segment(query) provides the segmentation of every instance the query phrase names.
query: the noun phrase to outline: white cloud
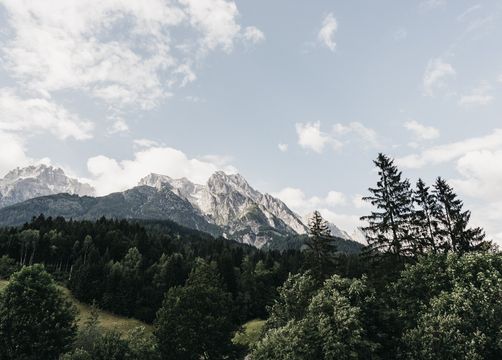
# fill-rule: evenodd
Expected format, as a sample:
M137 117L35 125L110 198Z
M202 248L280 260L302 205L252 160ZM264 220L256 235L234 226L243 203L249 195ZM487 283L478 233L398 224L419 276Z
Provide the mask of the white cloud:
M336 47L336 43L334 39L335 34L338 28L337 22L333 14L330 13L325 16L322 23L322 26L318 34L318 40L326 47L330 50L334 51Z
M456 168L462 178L453 180L453 185L464 193L470 196L484 199L490 201L496 199L502 200L502 167L496 165L502 163L502 147L497 150L481 150L468 152L457 160Z
M285 203L294 211L302 215L303 215L309 212L314 208L319 205L320 199L316 197L308 198L302 190L297 188L288 187L283 189L271 195L281 200Z
M254 44L257 44L264 41L265 39L265 35L262 31L257 28L253 26L248 26L250 27L246 27L244 31L244 35L243 35L245 39L246 40Z
M298 144L303 148L312 150L318 153L322 153L326 145L333 141L330 136L326 133L322 132L320 128L320 122L310 123L310 122L305 124L301 123L296 123L296 130L298 137Z
M82 120L79 116L52 102L48 99L40 98L33 98L25 99L20 97L10 89L0 89L0 131L24 134L26 136L39 133L50 133L61 139L73 138L79 140L88 139L92 137L93 124L88 121Z
M346 125L339 123L334 125L333 128L334 135L337 137L353 134L358 140L362 141L364 145L371 147L377 148L381 146L378 134L372 129L365 126L359 122L352 122Z
M440 58L430 60L426 68L423 79L423 83L424 91L425 95L432 96L434 95L435 91L446 86L446 79L456 76L456 72L451 64L445 62Z
M129 131L129 128L126 122L122 119L116 119L108 130L110 134L114 134L118 133L125 132Z
M478 106L484 106L489 104L494 100L494 96L490 93L492 89L490 85L486 82L482 82L479 86L475 88L468 94L462 95L458 101L459 105L467 107Z
M437 164L455 160L468 153L473 151L498 149L498 148L502 147L502 129L494 129L492 133L486 136L470 138L465 140L437 146L431 147L418 154L413 154L399 158L396 160L399 165L409 168L420 168L429 164Z
M282 152L287 152L288 150L288 146L289 148L288 144L281 143L279 144L278 145L278 149Z
M330 191L323 197L316 196L308 197L301 189L290 187L286 187L278 192L271 194L275 197L279 198L289 206L293 210L303 216L317 209L324 207L334 208L335 207L344 206L348 204L347 197L345 194L335 191Z
M357 209L369 209L372 207L371 204L366 201L363 200L363 195L359 194L357 194L352 197L352 202L353 206Z
M319 196L308 197L302 190L297 188L287 187L276 193L271 194L278 198L294 211L301 216L305 216L311 213L315 210L318 210L324 218L342 229L350 232L361 226L360 215L354 214L345 214L334 210L334 208L343 207L347 205L347 197L342 193L334 191L330 191L325 197L317 197Z
M347 203L347 199L345 195L343 193L335 191L329 191L328 194L325 199L325 203L331 206L345 205Z
M414 120L412 120L405 123L404 127L414 133L415 137L421 140L432 140L438 138L440 135L440 131L436 128L431 126L427 126L420 123Z
M137 139L133 140L133 146L136 148L148 148L152 147L159 146L158 142L154 141L155 140L146 139L142 138L144 139Z
M472 211L472 221L474 225L483 227L486 231L489 238L492 238L502 245L502 231L500 220L502 217L502 167L496 166L502 162L502 144L498 149L486 150L476 150L467 152L457 160L456 164L457 176L449 181L450 183L460 195L467 196L466 202Z
M241 28L237 21L239 14L234 1L220 0L182 0L175 2L160 0L138 1L103 0L53 0L46 2L35 0L6 0L1 2L6 11L6 18L12 34L3 41L4 65L21 86L47 97L60 90L71 89L101 100L114 107L132 106L147 109L157 106L162 100L171 95L171 88L185 85L197 78L191 66L209 51L219 49L229 52L241 35ZM179 35L182 27L191 35ZM259 30L254 28L255 39Z
M118 160L101 155L90 158L87 163L88 170L92 174L93 179L92 183L100 194L105 194L116 191L121 191L135 186L141 178L153 172L154 173L164 174L176 178L185 177L196 183L204 183L216 170L222 170L228 173L233 173L237 170L232 166L227 164L219 164L202 159L194 158L190 158L181 151L167 147L149 147L138 150L134 155L134 158L130 160ZM139 142L145 144L144 140ZM218 159L221 163L222 158Z
M24 145L23 141L20 137L16 135L11 133L7 133L0 130L0 177L3 177L6 173L14 168L29 165L33 161L26 154Z
M186 6L186 12L188 13L191 25L195 27L203 36L201 43L205 49L210 50L220 47L227 52L232 50L234 42L240 31L240 25L235 21L239 14L236 4L232 1L220 0L180 0L180 3Z
M369 128L358 122L353 122L346 124L338 123L332 126L332 131L329 133L322 131L320 122L311 122L307 123L296 123L296 130L298 137L298 144L303 148L312 150L318 153L322 153L328 144L335 150L342 148L344 144L355 140L361 142L364 146L377 148L381 146L378 135L373 129Z

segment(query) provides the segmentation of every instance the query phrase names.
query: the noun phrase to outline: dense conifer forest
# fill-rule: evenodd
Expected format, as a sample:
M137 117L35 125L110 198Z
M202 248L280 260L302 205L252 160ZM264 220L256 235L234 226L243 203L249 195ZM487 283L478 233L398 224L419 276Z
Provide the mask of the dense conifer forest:
M449 184L440 177L431 186L419 179L414 187L389 157L381 153L375 161L379 179L365 199L374 209L363 219L367 225L363 228L368 244L362 251L340 251L320 213L315 212L309 223L309 233L302 246L285 246L279 250L256 248L182 227L169 221L129 221L102 218L96 222L39 216L21 227L0 229L0 277L9 281L0 294L0 359L243 359L247 356L254 360L331 359L500 359L502 355L502 258L496 246L486 239L483 230L470 224L470 214ZM60 286L67 287L76 298L99 309L141 320L148 326L126 333L104 330L92 314L83 326L77 327L75 309L62 292ZM253 341L238 342L235 336L252 319L264 320Z

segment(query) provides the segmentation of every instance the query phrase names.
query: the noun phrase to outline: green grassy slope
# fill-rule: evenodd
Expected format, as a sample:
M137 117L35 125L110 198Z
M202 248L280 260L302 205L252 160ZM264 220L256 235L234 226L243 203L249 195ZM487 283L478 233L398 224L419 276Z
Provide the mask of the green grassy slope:
M261 332L265 323L265 320L256 319L248 322L242 326L242 330L236 333L233 339L234 344L238 344L248 347L246 348L251 348L260 338Z
M143 326L150 331L152 327L138 320L119 316L102 310L98 310L100 325L104 328L109 330L114 329L120 332L126 332L138 326ZM78 322L79 326L85 323L91 312L91 306L80 302L73 297L68 289L61 287L62 290L75 305L78 310ZM0 292L8 285L8 281L4 280L0 280Z

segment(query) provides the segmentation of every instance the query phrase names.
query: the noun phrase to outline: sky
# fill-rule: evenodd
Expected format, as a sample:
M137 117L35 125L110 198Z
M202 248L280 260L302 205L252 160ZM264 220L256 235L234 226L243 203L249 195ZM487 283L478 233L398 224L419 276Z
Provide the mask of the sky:
M372 161L380 151L391 156L413 183L420 177L430 184L438 175L447 179L472 211L473 224L485 227L489 237L502 244L502 5L500 1L427 0L411 1L236 0L0 0L0 177L13 168L35 163L50 163L95 186L100 195L133 187L141 177L154 172L204 183L214 171L239 172L258 190L276 195L301 215L318 208L326 219L349 231L360 225L358 218L371 210L361 199L377 180Z

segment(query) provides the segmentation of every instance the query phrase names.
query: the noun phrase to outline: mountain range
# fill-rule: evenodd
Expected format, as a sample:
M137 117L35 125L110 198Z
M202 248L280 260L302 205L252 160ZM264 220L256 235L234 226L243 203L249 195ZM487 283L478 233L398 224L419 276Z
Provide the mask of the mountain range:
M47 216L60 216L77 219L95 219L103 216L115 218L160 220L168 219L190 228L206 232L216 236L222 236L259 247L271 242L307 234L306 222L302 217L290 210L284 202L268 194L263 194L251 187L240 174L229 175L219 171L214 173L204 185L194 183L185 178L175 179L165 175L151 174L141 179L138 185L125 191L113 193L105 196L95 197L95 190L89 185L67 176L62 169L44 165L13 169L0 182L0 225L19 225L42 213ZM351 240L351 236L330 223L332 234L340 239Z

